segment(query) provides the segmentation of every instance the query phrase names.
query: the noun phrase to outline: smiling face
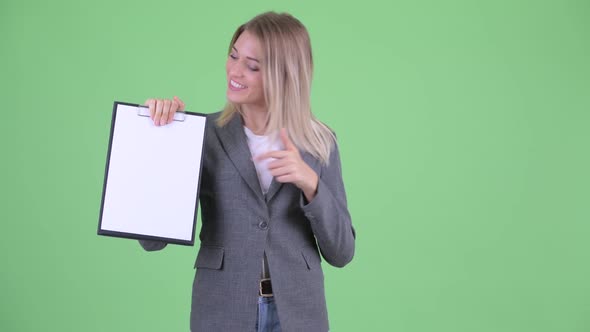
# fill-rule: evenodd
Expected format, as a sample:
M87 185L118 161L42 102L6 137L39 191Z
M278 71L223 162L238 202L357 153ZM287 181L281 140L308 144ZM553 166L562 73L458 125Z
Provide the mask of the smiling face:
M264 98L263 81L261 61L262 61L262 48L259 40L252 34L246 30L238 37L231 50L226 63L226 71L228 84L227 91L227 99L233 103L252 108L260 108L264 109L266 106Z

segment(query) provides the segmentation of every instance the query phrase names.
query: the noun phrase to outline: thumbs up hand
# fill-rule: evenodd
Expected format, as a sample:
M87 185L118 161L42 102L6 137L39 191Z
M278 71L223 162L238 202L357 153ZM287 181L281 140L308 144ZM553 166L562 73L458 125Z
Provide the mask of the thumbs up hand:
M289 138L285 128L282 128L280 132L281 140L285 148L284 150L266 152L254 158L259 161L269 158L277 159L268 163L269 171L276 181L283 183L292 183L300 189L309 203L315 196L319 180L318 176L312 168L302 159L298 149Z

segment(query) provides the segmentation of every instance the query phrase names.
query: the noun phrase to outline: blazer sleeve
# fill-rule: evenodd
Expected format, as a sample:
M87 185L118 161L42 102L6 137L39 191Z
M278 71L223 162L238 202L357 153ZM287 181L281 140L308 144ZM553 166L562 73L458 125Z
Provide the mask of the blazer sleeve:
M156 251L164 249L167 245L167 243L162 241L148 240L138 240L143 249L147 251Z
M307 203L302 192L300 202L302 210L309 221L323 257L330 264L337 267L343 267L351 261L354 255L356 234L351 222L351 217L347 205L347 201L342 177L341 164L338 146L336 142L330 154L329 163L321 167L316 195L311 202Z

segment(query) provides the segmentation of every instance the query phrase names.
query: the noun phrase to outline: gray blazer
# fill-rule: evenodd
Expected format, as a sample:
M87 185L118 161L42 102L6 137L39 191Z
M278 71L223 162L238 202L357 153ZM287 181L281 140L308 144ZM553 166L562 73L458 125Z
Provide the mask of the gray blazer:
M320 177L316 196L308 205L301 191L292 184L282 184L273 180L266 195L262 193L248 146L241 117L236 115L225 127L218 127L215 122L220 113L208 114L200 195L201 220L200 247L195 264L196 272L193 284L190 324L191 331L210 332L238 332L254 330L257 317L257 301L263 254L267 256L274 295L282 331L301 331L320 332L329 330L320 254L330 265L343 267L353 259L355 244L355 231L352 225L341 175L341 164L337 145L331 152L329 166L323 166L309 154L302 152L302 158ZM162 250L167 244L163 242L139 240L146 251Z

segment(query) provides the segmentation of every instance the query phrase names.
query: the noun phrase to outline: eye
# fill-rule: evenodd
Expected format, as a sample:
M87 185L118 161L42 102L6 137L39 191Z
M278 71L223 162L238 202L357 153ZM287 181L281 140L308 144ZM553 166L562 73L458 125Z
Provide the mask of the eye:
M237 56L232 53L231 52L229 56L231 56L229 57L235 60L237 59Z
M248 66L248 67L251 71L255 72L259 71L259 69L255 67L251 66Z

